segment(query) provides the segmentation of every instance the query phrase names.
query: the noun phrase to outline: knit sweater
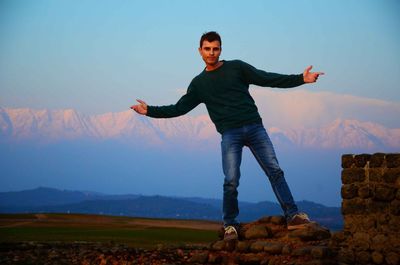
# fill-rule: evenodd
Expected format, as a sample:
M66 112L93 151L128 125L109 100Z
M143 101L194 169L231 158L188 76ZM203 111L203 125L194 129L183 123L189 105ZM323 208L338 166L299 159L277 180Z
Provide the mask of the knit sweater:
M167 118L176 117L187 113L201 103L205 104L211 119L215 125L218 132L222 134L225 131L232 128L237 128L247 124L262 122L254 101L249 92L249 84L265 87L273 87L286 88L295 87L304 84L303 78L303 74L293 75L284 75L275 73L271 73L260 70L240 60L233 60L231 61L223 61L223 65L212 71L208 71L204 70L192 80L187 90L186 94L182 96L176 104L164 106L148 106L147 112L147 116L155 118Z

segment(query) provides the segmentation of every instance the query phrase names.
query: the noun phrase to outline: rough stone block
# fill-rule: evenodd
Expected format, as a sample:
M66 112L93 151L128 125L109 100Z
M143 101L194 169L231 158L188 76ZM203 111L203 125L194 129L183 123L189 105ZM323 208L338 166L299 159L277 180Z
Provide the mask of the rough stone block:
M342 185L341 191L341 195L343 199L351 199L357 197L358 193L358 186L355 184L344 184L346 185Z
M392 201L395 197L396 193L396 189L393 187L387 185L381 184L380 184L375 187L375 188L373 196L374 200L383 201Z
M341 207L342 213L343 215L354 214L364 214L366 210L367 207L366 200L364 200L359 198L355 198L353 199L347 200L343 200L342 203L342 209Z
M354 252L350 249L346 248L343 248L339 250L338 257L338 261L344 264L354 264L355 258Z
M400 168L389 168L387 169L386 169L383 175L383 179L385 183L396 183L396 181L400 179Z
M239 264L260 264L261 260L262 260L262 256L257 254L249 253L247 254L243 254L239 256ZM230 263L223 263L226 264L232 264Z
M375 182L383 182L383 178L384 172L383 168L370 168L368 171L369 176L369 180Z
M212 249L215 250L219 251L224 249L225 248L225 244L226 242L222 240L216 242L212 245Z
M286 224L286 220L284 216L272 216L270 220L271 223L277 225L282 225Z
M249 227L245 232L245 238L248 239L255 239L264 238L268 238L272 236L272 232L266 227L262 225L256 225Z
M279 242L266 242L268 243L264 245L264 251L270 254L276 255L278 254L282 254L282 249L283 251L284 244Z
M364 230L367 231L371 229L376 227L376 218L374 216L366 215L361 220L361 225Z
M237 244L236 250L240 252L245 252L249 250L251 243L248 241L239 241Z
M372 196L372 187L368 184L364 184L366 185L360 185L358 189L358 195L359 197L364 199L369 198Z
M259 218L257 222L262 223L266 223L264 224L270 223L271 217L272 216L264 216L260 218L260 220Z
M293 249L292 248L290 245L284 245L283 249L282 250L282 254L285 255L290 255Z
M290 231L288 234L289 238L298 238L304 241L310 241L321 240L326 239L331 237L330 231L326 228L318 225L319 224L310 224L306 227L301 229Z
M389 234L388 237L389 237L389 241L388 243L393 249L400 250L400 231L398 230L396 230L397 232Z
M384 260L384 255L383 257L382 253L375 251L373 252L372 253L371 257L374 264L382 264Z
M356 252L356 260L357 264L368 264L370 262L371 258L371 253L367 251L359 251L361 252Z
M212 264L221 264L222 260L222 256L217 253L210 253L208 257L208 262Z
M400 260L399 254L394 252L391 252L386 255L385 260L388 263L386 264L393 265L398 265Z
M381 167L383 164L385 158L385 154L383 153L376 153L371 156L369 166L370 168Z
M379 251L385 250L386 247L388 243L388 237L383 234L378 234L372 238L371 246L370 246L372 250Z
M303 256L310 255L311 253L312 247L308 246L299 248L293 250L291 255L294 256Z
M315 246L317 247L313 247L311 251L311 255L313 258L320 259L328 257L332 255L332 254L331 250L327 247L323 246Z
M368 199L367 204L368 213L372 214L373 213L384 213L388 212L389 206L389 205L387 202L377 201L370 199Z
M250 247L250 250L254 252L259 252L263 251L265 246L269 244L269 242L263 241L257 241L253 243L252 243Z
M354 161L354 155L350 154L344 154L346 155L342 155L342 168L349 168L353 165Z
M370 246L370 238L368 233L360 232L358 232L353 235L353 245L356 249L361 250L368 250Z
M366 177L365 174L365 170L361 168L347 168L342 170L342 183L345 184L351 184L356 182L360 182L364 181Z
M192 257L187 261L190 263L198 263L203 264L207 263L209 252L207 251L201 251L193 253Z
M400 167L400 153L394 153L392 154L386 154L385 158L386 160L386 165L389 169L390 168Z
M400 216L400 200L396 200L398 199L394 200L390 203L390 210L391 214L395 215L396 216Z
M356 167L360 168L364 168L369 160L370 160L371 156L370 154L361 154L359 155L355 155L354 158L354 163Z

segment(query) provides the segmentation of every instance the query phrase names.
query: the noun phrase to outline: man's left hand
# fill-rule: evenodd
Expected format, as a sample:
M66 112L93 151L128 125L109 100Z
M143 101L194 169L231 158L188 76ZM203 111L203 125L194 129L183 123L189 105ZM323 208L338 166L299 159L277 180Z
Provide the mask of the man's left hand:
M303 73L303 79L305 83L312 83L316 82L319 76L325 74L322 72L310 72L310 71L312 68L312 66L310 66L306 68Z

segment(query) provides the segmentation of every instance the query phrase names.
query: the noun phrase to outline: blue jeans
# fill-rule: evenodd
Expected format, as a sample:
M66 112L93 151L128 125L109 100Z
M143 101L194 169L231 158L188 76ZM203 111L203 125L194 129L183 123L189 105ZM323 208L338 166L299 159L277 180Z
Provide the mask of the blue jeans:
M238 193L237 189L239 185L240 173L240 167L242 156L242 150L244 146L248 147L269 179L273 190L281 206L286 218L290 218L299 211L293 199L292 195L284 177L284 174L280 167L271 141L262 123L256 123L237 128L227 130L222 135L221 145L223 170L225 176L223 188L223 216L224 226L239 224L236 219L239 213L238 202Z

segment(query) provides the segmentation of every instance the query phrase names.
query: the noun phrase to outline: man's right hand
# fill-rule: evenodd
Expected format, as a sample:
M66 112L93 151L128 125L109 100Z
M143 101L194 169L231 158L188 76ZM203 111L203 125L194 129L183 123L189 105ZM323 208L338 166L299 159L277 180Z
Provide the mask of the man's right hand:
M130 107L132 109L138 113L142 115L147 115L147 106L146 102L143 101L139 99L137 99L137 103L138 102L141 104L134 105Z

